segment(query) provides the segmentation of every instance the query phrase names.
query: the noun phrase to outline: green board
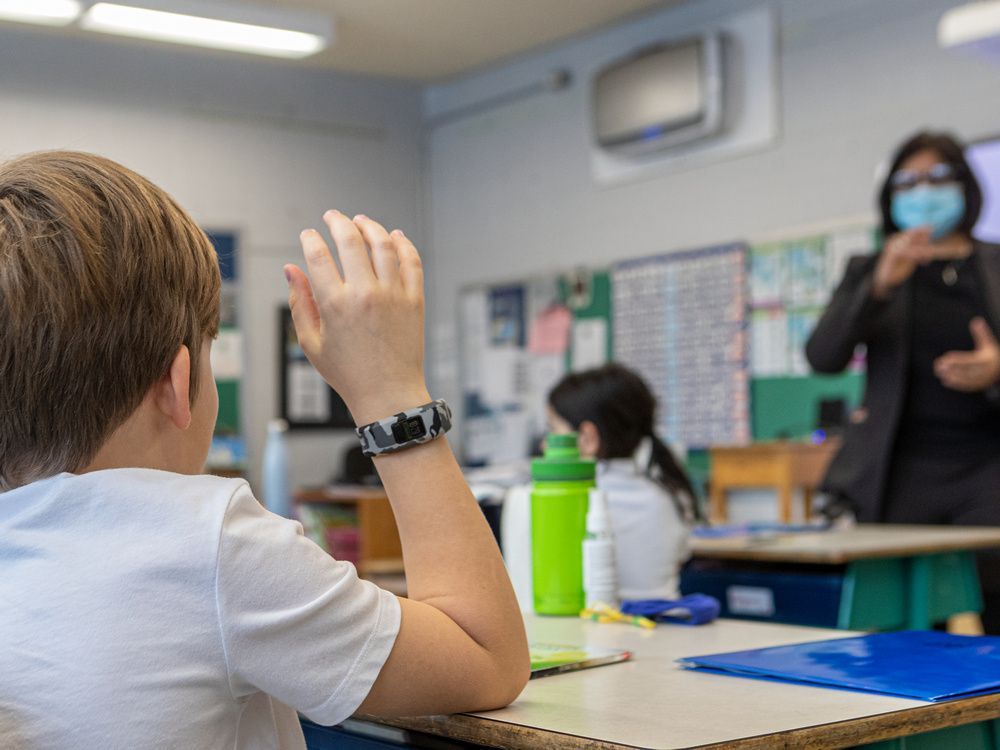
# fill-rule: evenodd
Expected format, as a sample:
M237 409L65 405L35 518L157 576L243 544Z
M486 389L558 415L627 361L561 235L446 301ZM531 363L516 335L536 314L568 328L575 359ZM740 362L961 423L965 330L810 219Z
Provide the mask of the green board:
M215 431L219 435L239 435L241 430L240 419L239 398L240 380L221 380L216 383L219 396L219 408Z
M558 283L560 299L571 308L574 320L602 319L607 322L606 357L608 362L613 361L612 300L610 272L604 271L591 271L561 276ZM574 281L581 278L589 289L588 304L581 306L573 306L571 302L571 285ZM570 367L572 352L567 350L567 371Z
M753 438L758 441L808 436L815 429L819 402L824 399L844 398L849 409L860 403L864 387L864 375L860 373L845 373L831 376L821 375L778 377L756 377L751 380L751 425Z

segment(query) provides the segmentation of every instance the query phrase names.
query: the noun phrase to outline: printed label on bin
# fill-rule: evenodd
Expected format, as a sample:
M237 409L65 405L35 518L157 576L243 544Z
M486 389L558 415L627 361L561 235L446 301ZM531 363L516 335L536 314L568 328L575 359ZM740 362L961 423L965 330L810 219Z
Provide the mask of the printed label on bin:
M734 585L728 587L726 591L727 606L731 614L762 617L771 617L775 614L774 597L771 588Z

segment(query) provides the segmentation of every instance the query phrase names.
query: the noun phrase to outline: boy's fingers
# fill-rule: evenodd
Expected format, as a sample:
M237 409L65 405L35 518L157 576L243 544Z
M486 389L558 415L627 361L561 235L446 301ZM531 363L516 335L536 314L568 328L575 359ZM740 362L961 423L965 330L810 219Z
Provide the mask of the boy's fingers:
M419 252L401 230L396 229L392 233L398 252L400 267L400 274L405 291L412 296L423 295L423 272L422 263Z
M289 303L293 321L298 339L304 350L311 348L311 344L319 339L321 332L321 317L308 278L299 268L293 265L285 265L284 270L289 287Z
M323 218L329 229L336 245L343 271L343 281L354 286L363 287L375 284L375 275L365 240L358 228L352 220L338 211L330 210L325 213Z
M331 293L342 285L343 281L331 254L323 238L316 230L308 229L300 233L300 241L314 292L317 299L322 300L328 299Z
M400 263L396 245L393 240L381 224L363 215L359 215L354 218L354 223L359 229L371 249L372 262L377 278L386 285L394 285L399 283L400 273Z

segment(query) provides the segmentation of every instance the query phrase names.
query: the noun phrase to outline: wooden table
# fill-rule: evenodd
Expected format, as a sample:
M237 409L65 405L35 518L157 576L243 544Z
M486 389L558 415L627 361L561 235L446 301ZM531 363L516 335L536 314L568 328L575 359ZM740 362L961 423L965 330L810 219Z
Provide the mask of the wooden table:
M817 489L833 456L839 448L839 440L831 439L821 444L790 441L774 441L755 443L745 446L717 446L710 448L710 515L713 523L723 523L728 519L727 492L733 489L748 488L775 488L778 494L780 522L790 523L792 519L792 497L796 488L803 491L806 518L810 517L813 492Z
M623 625L601 625L572 618L529 618L527 624L531 640L629 649L635 656L631 662L532 680L515 703L504 709L479 714L386 720L363 718L376 723L384 738L386 726L495 747L564 750L581 748L615 749L626 748L763 750L777 748L829 749L851 747L888 739L1000 718L1000 694L938 704L885 696L684 671L674 663L677 658L742 649L844 637L845 632L725 620L701 627L661 626L652 632ZM974 750L984 746L996 727L987 724L964 728L984 737L982 743L970 743L966 732L961 743L933 745ZM413 737L400 731L394 738L409 744ZM311 748L333 747L313 738Z
M852 529L715 539L696 538L692 540L692 553L696 560L732 561L734 565L719 571L759 570L766 564L785 564L797 566L823 566L832 571L842 571L843 581L837 627L857 629L925 628L956 613L981 611L981 597L973 550L1000 547L1000 528L976 527L890 525L860 525Z

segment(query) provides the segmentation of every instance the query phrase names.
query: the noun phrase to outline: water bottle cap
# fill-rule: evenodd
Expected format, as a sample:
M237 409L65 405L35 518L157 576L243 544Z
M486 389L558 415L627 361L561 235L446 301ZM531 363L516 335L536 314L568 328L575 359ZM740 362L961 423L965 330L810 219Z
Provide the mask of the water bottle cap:
M283 433L288 430L288 424L286 420L282 419L270 419L267 428L269 433L274 433L278 432Z
M546 437L544 456L533 460L531 472L533 480L550 481L586 481L595 479L596 470L594 461L580 458L576 432L567 434L551 434Z

